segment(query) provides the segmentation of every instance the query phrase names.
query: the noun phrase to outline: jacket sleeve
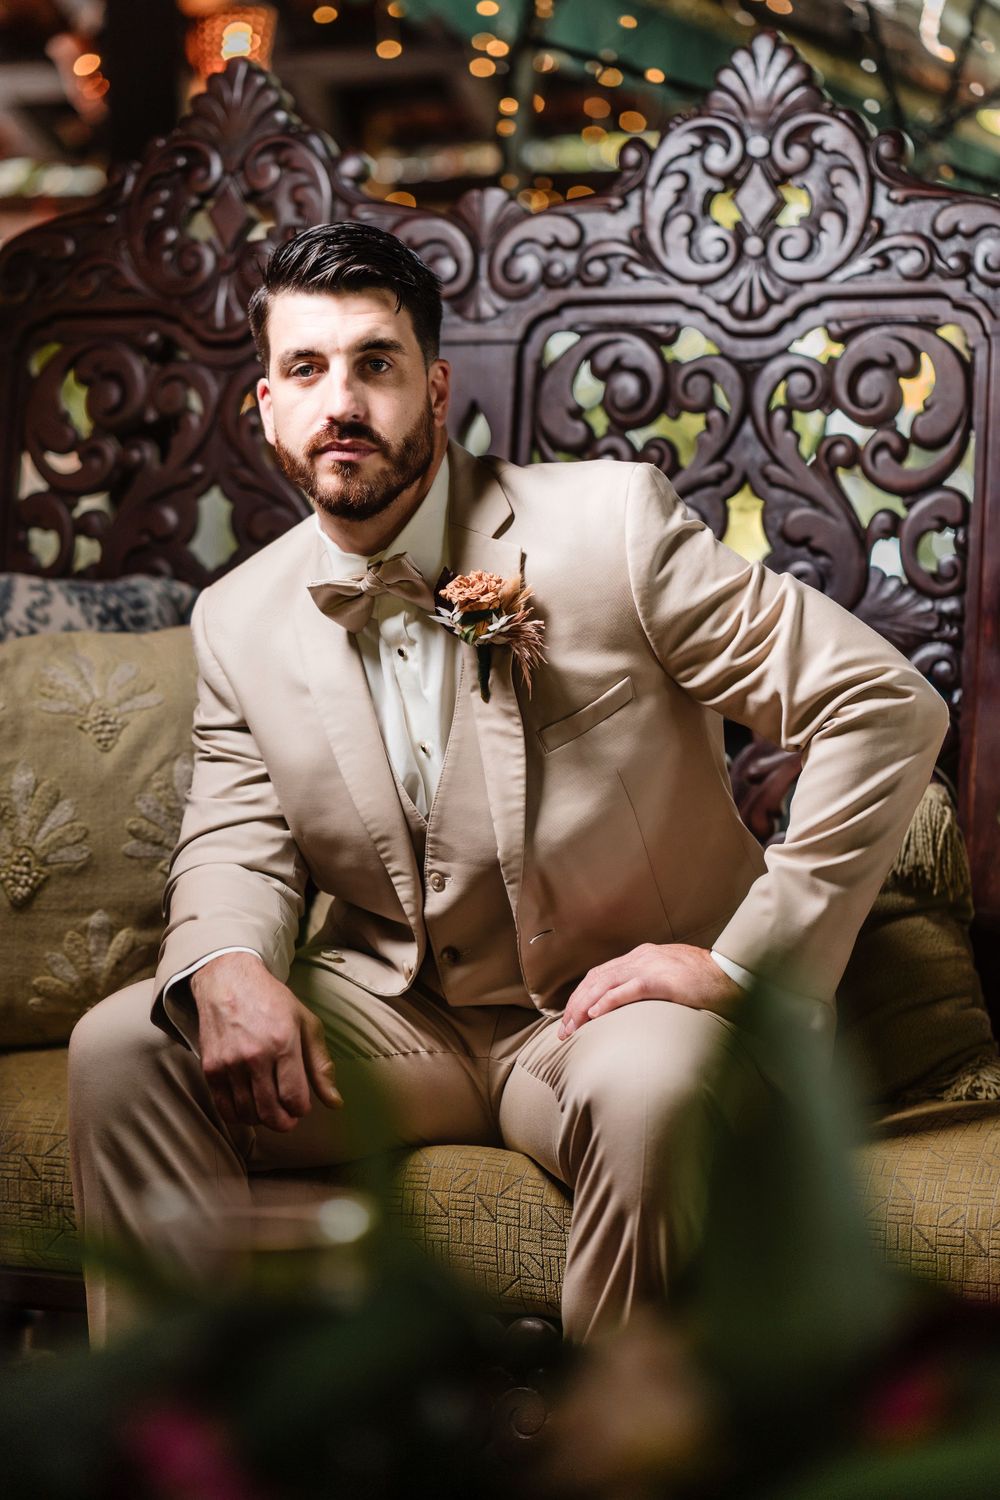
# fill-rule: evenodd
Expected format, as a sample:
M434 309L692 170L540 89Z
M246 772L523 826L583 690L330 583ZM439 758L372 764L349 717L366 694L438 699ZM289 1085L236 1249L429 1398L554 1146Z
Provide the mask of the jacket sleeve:
M861 925L898 848L930 775L949 721L945 702L912 665L876 632L811 586L741 559L685 508L664 476L652 466L638 465L632 475L626 505L626 544L634 601L649 644L666 672L696 700L804 757L785 841L766 850L766 866L714 943L720 954L776 985L826 1002L832 998Z
M283 981L290 970L303 905L307 870L286 822L265 765L229 681L210 644L211 589L199 598L191 621L199 674L193 730L194 762L192 783L162 902L167 923L156 973L153 1019L169 1031L161 996L170 980L197 965L200 959L221 949L246 948L259 953L270 972ZM186 982L172 986L169 1015L176 1025L185 1000ZM182 1022L177 1028L190 1040Z

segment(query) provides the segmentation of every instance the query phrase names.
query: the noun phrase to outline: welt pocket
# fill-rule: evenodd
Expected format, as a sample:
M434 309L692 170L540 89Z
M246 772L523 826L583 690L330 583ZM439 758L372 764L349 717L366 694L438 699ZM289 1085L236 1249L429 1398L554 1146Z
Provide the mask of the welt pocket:
M633 699L634 691L631 676L626 676L594 700L577 711L538 730L538 736L546 753L554 751L600 723Z

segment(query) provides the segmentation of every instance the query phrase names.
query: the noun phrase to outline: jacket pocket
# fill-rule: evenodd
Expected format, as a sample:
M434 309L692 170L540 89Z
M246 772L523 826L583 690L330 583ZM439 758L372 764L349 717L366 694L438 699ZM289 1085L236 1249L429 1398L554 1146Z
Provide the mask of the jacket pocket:
M549 753L559 748L600 723L633 699L634 691L631 676L626 676L586 706L565 717L539 729L537 733L544 750Z

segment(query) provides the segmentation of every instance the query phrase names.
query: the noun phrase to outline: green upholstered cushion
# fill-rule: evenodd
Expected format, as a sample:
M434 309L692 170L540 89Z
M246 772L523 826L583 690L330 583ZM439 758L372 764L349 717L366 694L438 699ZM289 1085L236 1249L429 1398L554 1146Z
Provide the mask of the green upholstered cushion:
M0 984L0 1046L66 1040L77 1018L94 1003L131 981L152 974L162 930L161 895L191 773L191 726L195 693L195 666L189 628L181 627L146 634L80 633L42 635L10 641L0 649L0 907L5 965Z
M1000 1102L928 1105L889 1117L878 1128L878 1136L857 1151L871 1235L886 1258L973 1296L1000 1303ZM405 1233L468 1277L504 1310L557 1316L570 1216L570 1195L522 1154L488 1147L432 1146L397 1153L389 1204L394 1220ZM0 1265L65 1272L79 1268L79 1247L74 1225L66 1136L66 1048L61 1047L0 1054ZM344 1182L364 1187L368 1170L361 1164L349 1169L259 1175L253 1180L255 1196L262 1202L291 1193L312 1201Z
M1000 1102L969 1101L964 1103L929 1103L888 1117L877 1127L876 1138L862 1147L857 1154L870 1231L884 1258L970 1297L1000 1303Z
M66 1097L67 1091L67 1049L61 1046L0 1054L0 1265L67 1272L79 1269L80 1254L69 1173Z
M1000 1065L979 978L974 965L968 931L973 912L968 861L951 798L944 787L933 783L923 796L898 857L860 933L838 993L839 1046L855 1072L868 1099L892 1104L928 1098L995 1098L1000 1096Z

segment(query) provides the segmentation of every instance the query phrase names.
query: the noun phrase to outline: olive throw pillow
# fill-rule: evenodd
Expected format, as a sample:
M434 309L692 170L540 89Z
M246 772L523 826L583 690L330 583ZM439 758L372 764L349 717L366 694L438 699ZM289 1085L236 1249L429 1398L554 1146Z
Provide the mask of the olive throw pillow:
M933 782L924 794L893 867L858 938L838 993L838 1046L860 1078L869 1101L899 1106L930 1100L1000 1099L1000 1062L967 932L973 913L968 857L951 798L944 786Z
M0 1046L65 1041L78 1017L94 1003L129 982L153 974L162 929L161 896L191 775L191 726L195 696L195 664L189 628L177 627L147 634L83 632L29 636L7 642L0 651L0 913L3 965L0 975Z

